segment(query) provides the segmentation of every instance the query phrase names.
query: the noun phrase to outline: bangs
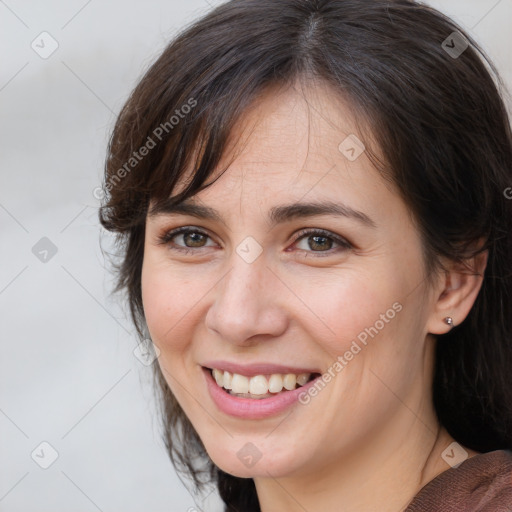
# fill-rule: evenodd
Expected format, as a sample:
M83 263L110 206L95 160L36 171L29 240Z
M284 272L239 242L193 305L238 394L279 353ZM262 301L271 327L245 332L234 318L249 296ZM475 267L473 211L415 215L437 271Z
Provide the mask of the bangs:
M179 181L186 180L188 185L172 200L180 202L201 190L224 154L229 137L235 124L257 96L270 85L290 83L304 68L292 43L300 38L298 29L296 34L283 34L278 45L275 40L275 33L280 23L278 16L271 18L275 23L260 24L259 30L244 30L243 24L223 38L213 39L209 31L192 27L175 40L145 74L120 113L111 137L105 171L103 190L106 200L101 213L105 227L121 233L144 223L150 202L158 204L172 196ZM212 20L203 20L204 24L213 23L215 17L222 17L222 6L211 15ZM229 17L223 21L226 25L230 23Z

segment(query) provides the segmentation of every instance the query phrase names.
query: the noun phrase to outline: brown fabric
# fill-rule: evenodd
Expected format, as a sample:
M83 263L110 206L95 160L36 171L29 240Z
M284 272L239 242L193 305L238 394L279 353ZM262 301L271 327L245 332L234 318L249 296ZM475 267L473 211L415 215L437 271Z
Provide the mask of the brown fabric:
M450 468L439 475L421 489L405 510L405 512L512 512L512 451L506 450L499 450L470 457L456 468Z

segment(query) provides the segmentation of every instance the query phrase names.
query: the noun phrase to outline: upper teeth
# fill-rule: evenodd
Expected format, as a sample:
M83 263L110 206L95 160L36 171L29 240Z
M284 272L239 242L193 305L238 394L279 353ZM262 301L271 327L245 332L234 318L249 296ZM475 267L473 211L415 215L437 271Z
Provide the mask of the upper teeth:
M264 375L257 375L250 378L246 376L217 369L213 369L212 373L217 384L225 389L230 390L234 393L249 393L255 395L264 395L268 393L277 393L283 390L283 386L287 390L295 390L297 383L300 387L309 381L311 374L307 373L295 374L273 374L267 377Z

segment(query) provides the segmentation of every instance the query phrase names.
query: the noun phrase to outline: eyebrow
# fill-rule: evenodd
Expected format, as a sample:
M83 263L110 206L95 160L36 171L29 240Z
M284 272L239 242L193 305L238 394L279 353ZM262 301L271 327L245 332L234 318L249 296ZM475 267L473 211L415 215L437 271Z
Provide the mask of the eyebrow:
M324 201L320 202L300 202L272 207L269 214L269 219L272 227L278 224L298 218L305 218L322 215L327 215L343 217L355 220L366 226L373 228L377 227L376 223L367 215L346 205L329 201ZM224 220L218 211L208 206L199 204L190 200L175 204L169 199L162 202L157 203L150 210L148 214L151 217L162 215L171 215L176 214L189 215L201 219L216 221L225 224Z

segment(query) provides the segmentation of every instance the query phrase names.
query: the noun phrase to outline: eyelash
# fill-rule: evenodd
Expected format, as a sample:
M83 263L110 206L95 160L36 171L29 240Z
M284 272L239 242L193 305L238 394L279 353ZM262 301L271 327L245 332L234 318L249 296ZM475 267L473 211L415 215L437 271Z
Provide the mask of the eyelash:
M352 249L354 247L347 240L327 230L315 228L305 228L294 235L293 245L305 238L316 236L320 236L331 240L340 246L326 251L317 251L300 249L298 250L313 254L320 257L331 255L341 249L342 250ZM168 245L172 250L176 250L185 254L190 254L195 252L199 249L205 248L204 246L195 248L177 245L172 244L173 239L179 235L192 233L201 235L206 237L211 238L207 233L197 228L185 227L181 227L176 229L168 231L158 237L158 243L162 245Z

